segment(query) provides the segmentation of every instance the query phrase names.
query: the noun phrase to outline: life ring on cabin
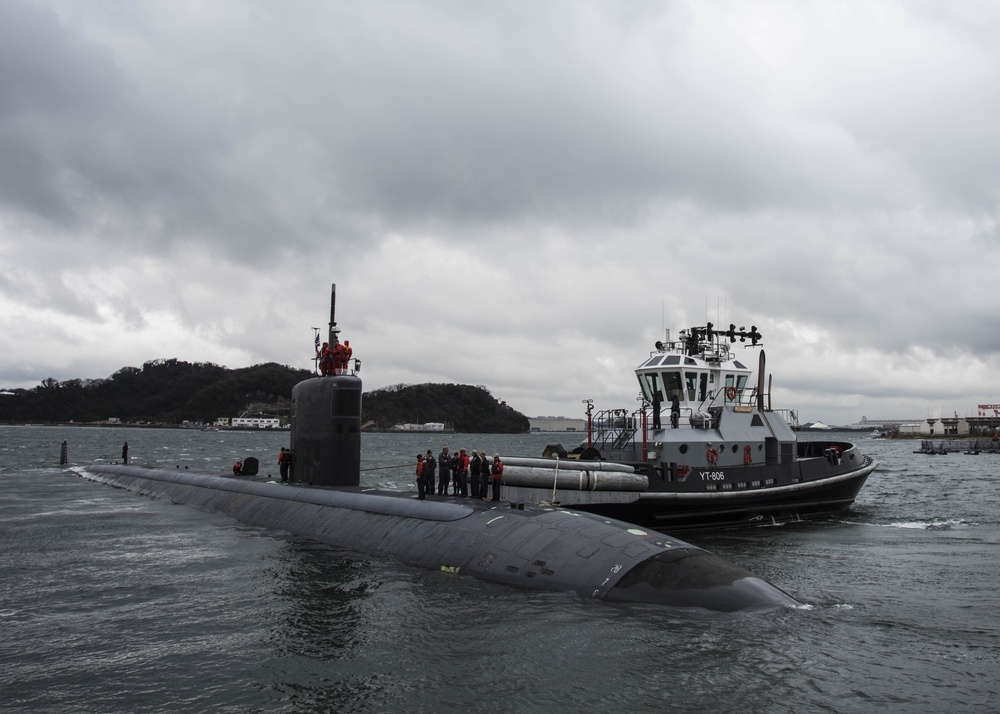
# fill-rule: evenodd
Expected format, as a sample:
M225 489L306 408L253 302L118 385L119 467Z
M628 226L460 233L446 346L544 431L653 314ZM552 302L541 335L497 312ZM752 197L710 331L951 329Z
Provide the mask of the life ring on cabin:
M710 447L707 452L707 457L708 463L713 465L716 464L719 456L719 452L714 448Z
M737 391L735 387L731 386L725 389L726 396L729 401L734 401L737 395Z
M748 465L752 463L752 448L749 444L744 447L744 464Z

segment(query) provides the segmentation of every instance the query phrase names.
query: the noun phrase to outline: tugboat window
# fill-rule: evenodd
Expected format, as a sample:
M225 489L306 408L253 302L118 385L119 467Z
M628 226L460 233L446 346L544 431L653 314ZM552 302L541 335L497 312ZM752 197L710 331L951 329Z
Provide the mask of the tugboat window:
M688 394L687 401L695 401L697 388L697 373L689 372L685 374L687 385L687 390Z
M662 374L665 398L669 401L675 394L679 398L683 398L683 392L681 379L681 375L677 372L666 372Z
M680 363L680 355L671 355L666 358L665 365L675 365Z
M659 388L659 375L654 373L649 374L642 374L640 380L640 387L647 399L652 401L653 395L655 395ZM642 380L646 380L644 385Z

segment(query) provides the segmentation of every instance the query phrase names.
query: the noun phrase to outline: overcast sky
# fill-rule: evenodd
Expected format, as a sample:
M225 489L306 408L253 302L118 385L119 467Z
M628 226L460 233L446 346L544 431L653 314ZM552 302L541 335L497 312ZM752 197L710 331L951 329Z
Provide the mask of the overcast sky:
M106 378L122 367L170 357L237 368L268 361L311 368L313 327L327 324L331 283L337 283L337 322L363 362L364 389L423 382L479 384L527 415L581 416L584 398L603 408L637 406L634 370L664 332L703 323L756 325L763 335L775 406L799 409L802 422L976 414L976 404L1000 402L1000 238L997 227L1000 192L1000 5L993 1L463 2L2 0L0 12L0 387L36 387L42 379Z

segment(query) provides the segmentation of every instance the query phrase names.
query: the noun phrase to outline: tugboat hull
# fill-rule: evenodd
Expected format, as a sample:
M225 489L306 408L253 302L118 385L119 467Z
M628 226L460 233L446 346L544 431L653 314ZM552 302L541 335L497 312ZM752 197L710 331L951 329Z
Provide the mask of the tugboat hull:
M832 516L848 511L876 464L870 461L862 468L853 472L812 482L773 487L766 490L734 492L625 492L591 491L578 493L557 492L561 504L580 510L634 523L641 526L668 533L699 528L721 528L764 525ZM535 503L541 495L537 490L508 485L508 498Z

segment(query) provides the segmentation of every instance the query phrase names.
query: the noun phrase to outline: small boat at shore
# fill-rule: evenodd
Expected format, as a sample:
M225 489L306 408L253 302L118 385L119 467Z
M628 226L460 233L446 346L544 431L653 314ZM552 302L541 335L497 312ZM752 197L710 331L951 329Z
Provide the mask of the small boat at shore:
M737 340L748 349L762 347L757 327L717 330L710 324L680 331L679 339L657 342L654 351L634 370L640 386L640 408L595 411L589 399L587 440L570 451L551 444L538 459L504 458L504 497L515 502L558 504L668 532L694 528L760 525L834 515L848 510L877 463L854 444L840 439L801 440L778 411L772 411L764 382L765 356L761 348L755 384L752 370L732 349Z

